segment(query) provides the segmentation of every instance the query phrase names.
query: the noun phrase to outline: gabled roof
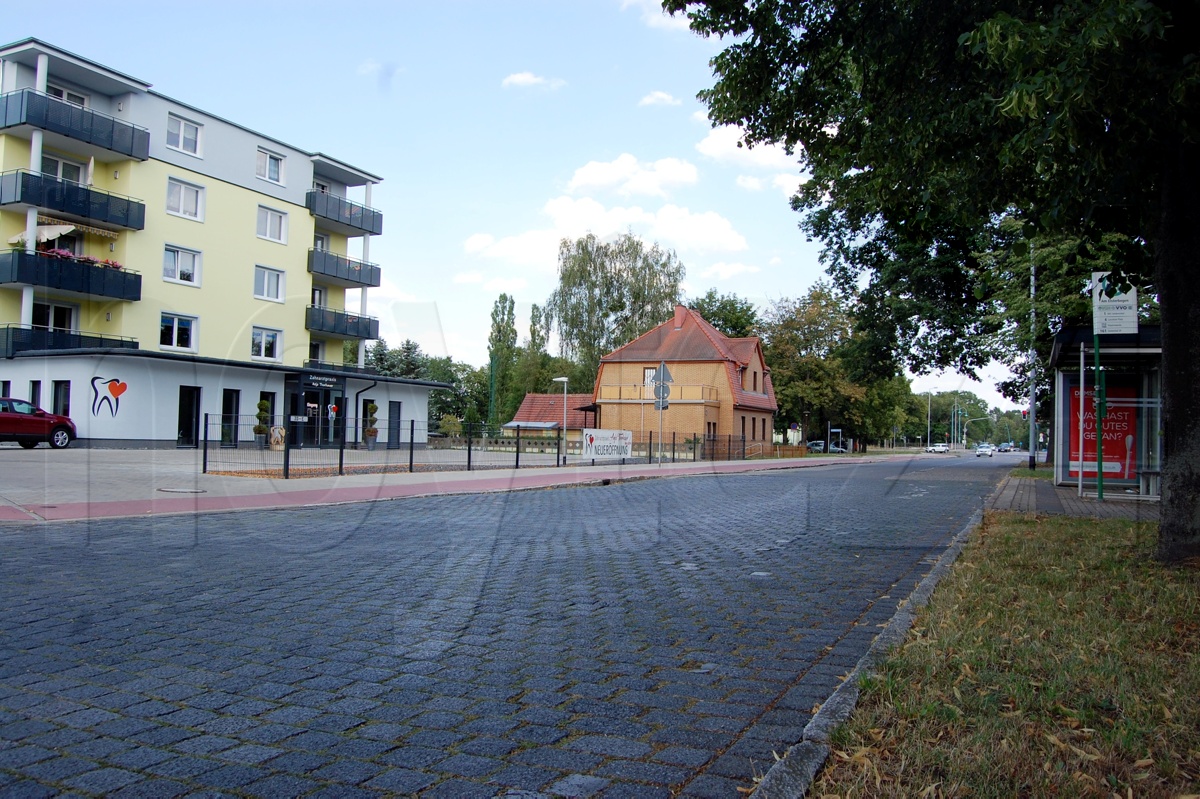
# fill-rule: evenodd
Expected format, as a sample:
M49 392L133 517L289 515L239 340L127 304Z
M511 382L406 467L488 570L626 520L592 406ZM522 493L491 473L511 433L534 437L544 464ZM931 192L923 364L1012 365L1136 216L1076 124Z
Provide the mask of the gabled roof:
M701 317L698 312L677 304L674 317L601 358L601 364L610 363L706 362L721 361L725 364L733 397L734 407L766 411L774 413L778 408L769 369L763 360L760 340L756 337L729 338ZM756 393L742 389L741 369L753 364L763 363L763 393Z
M558 428L562 426L563 418L563 393L551 393L549 394L527 394L509 425L526 424ZM594 415L579 409L583 407L591 407L593 398L591 394L567 394L567 429L582 429L595 423Z

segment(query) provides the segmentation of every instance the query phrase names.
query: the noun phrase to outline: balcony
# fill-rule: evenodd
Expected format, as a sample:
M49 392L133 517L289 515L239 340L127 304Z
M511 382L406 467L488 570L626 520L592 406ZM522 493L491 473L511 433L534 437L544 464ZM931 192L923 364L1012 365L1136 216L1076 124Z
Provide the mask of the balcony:
M333 338L344 339L363 339L370 340L378 338L379 320L371 317L349 314L343 311L317 306L307 306L305 329Z
M45 253L29 253L19 248L0 253L0 285L9 284L29 285L71 294L136 302L141 299L142 276L136 272L86 259L53 257Z
M597 402L655 402L654 385L602 385L598 387ZM719 403L719 396L716 387L709 385L668 384L670 388L669 402L709 403L714 404Z
M150 134L148 130L98 112L28 89L0 95L0 130L25 125L67 138L107 153L115 153L142 161L148 159Z
M31 351L58 351L102 348L131 349L136 350L140 346L136 339L94 333L26 327L19 325L0 326L0 357L11 358L17 353Z
M351 237L367 234L379 236L382 232L382 212L331 194L314 190L306 193L306 206L317 220L318 227Z
M142 230L145 226L145 205L138 200L80 184L25 170L14 170L0 174L0 207L8 206L29 207L54 211L72 221L86 222L91 221L131 230Z
M359 261L319 249L310 249L308 260L308 272L321 278L322 282L346 288L380 287L381 283L381 269L376 265Z

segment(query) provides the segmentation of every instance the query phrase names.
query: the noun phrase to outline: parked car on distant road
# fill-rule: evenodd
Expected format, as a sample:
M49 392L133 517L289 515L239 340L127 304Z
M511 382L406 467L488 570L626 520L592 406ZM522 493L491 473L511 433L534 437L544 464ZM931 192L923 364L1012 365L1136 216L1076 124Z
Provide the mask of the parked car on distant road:
M843 447L836 444L831 444L826 451L829 453L838 453L843 454L847 452L846 448Z
M33 448L43 441L48 442L52 448L65 448L77 437L76 428L71 419L66 416L49 413L24 400L4 397L0 397L0 441L15 441L25 448Z
M825 451L825 444L823 440L808 441L806 445L810 452L815 452L820 453Z
M929 447L928 451L932 453L946 453L950 452L948 444L944 443L937 443Z
M976 447L975 452L976 457L981 457L985 456L990 457L994 457L994 449L990 443L981 443Z

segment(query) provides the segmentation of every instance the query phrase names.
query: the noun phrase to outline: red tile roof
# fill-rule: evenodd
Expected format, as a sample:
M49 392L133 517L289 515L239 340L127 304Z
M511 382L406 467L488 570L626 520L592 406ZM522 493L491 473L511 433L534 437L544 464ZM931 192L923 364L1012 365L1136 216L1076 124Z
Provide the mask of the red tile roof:
M672 318L600 359L602 363L636 362L649 363L702 362L721 361L725 362L735 407L766 411L774 413L778 408L769 369L763 360L760 339L756 337L728 338L705 320L694 310L678 305ZM755 393L742 388L740 369L752 364L764 364L762 393Z
M561 427L563 418L563 393L527 394L512 420L515 424L521 422L540 423L554 423L556 427ZM592 406L593 398L591 394L575 394L567 393L567 429L578 429L595 426L594 412L577 410L580 408Z

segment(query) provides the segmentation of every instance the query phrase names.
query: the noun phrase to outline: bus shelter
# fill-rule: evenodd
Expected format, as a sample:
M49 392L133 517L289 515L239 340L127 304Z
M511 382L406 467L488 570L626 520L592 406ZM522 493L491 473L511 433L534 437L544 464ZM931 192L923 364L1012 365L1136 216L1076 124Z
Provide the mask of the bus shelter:
M1161 334L1158 325L1141 325L1137 333L1099 336L1099 368L1097 372L1093 331L1090 327L1068 328L1055 336L1050 363L1054 376L1054 429L1060 433L1055 436L1055 484L1078 486L1081 495L1096 494L1101 473L1106 498L1134 498L1155 500L1159 499L1162 447L1161 394Z

